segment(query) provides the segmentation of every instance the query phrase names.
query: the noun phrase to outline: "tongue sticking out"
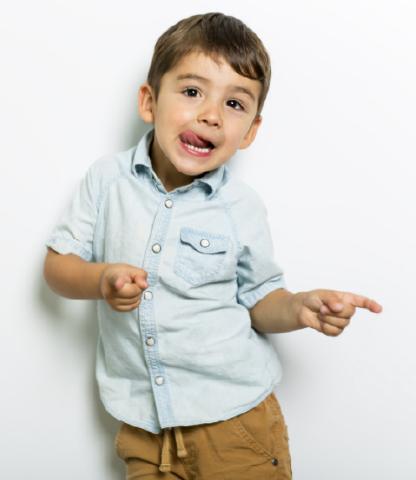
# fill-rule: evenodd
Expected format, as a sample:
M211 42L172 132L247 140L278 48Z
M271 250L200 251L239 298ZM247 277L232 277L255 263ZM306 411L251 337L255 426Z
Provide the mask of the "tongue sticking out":
M180 137L183 142L190 144L197 147L203 148L212 147L212 144L208 141L203 140L191 131L186 131L181 134Z

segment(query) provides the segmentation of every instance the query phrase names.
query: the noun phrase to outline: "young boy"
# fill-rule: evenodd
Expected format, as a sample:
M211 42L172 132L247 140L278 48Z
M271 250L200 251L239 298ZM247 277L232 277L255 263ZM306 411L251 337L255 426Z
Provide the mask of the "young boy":
M115 440L118 455L126 462L128 479L150 478L214 480L291 479L291 467L286 424L273 390L281 378L281 365L265 333L287 332L309 326L331 337L341 334L358 306L379 314L381 306L373 300L352 293L321 289L293 294L287 290L283 272L273 258L273 246L264 205L259 195L245 183L231 178L226 163L238 149L247 148L255 138L262 119L261 112L269 86L271 72L268 54L259 38L240 20L217 12L185 18L167 30L157 41L146 83L139 90L139 112L145 122L153 125L136 146L126 151L98 159L87 172L68 210L49 238L44 274L48 284L58 294L71 298L97 299L99 327L96 370L101 398L108 412L123 423ZM176 448L170 448L174 435Z

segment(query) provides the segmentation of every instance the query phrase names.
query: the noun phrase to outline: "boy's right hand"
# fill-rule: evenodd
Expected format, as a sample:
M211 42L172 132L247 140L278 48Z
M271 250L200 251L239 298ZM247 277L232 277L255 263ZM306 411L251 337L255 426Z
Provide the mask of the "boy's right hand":
M140 303L142 291L147 288L147 272L142 269L126 264L111 264L104 269L100 277L100 292L104 300L115 310L123 312L131 311L138 307Z

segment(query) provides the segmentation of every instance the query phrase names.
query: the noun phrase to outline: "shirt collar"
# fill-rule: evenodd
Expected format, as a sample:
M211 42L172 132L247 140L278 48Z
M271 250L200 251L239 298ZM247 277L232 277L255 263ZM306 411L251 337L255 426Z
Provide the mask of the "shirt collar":
M154 128L152 128L144 134L138 143L133 158L132 168L133 174L145 169L151 178L153 174L157 178L156 174L153 170L149 153L150 149L150 145L154 134ZM195 178L191 185L184 186L183 189L187 189L200 183L206 187L207 191L209 191L208 198L213 197L221 186L223 179L225 180L229 176L228 168L224 163L222 165L198 178Z

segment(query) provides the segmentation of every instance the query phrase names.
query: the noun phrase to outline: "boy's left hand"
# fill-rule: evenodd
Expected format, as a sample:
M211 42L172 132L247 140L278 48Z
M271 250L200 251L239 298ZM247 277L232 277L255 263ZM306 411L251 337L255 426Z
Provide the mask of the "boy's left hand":
M330 336L336 336L342 333L343 329L349 324L350 319L355 313L356 307L365 308L374 313L380 313L383 307L375 301L366 297L352 293L332 290L321 289L317 289L307 292L300 292L295 295L295 314L299 323L302 327L310 327Z

